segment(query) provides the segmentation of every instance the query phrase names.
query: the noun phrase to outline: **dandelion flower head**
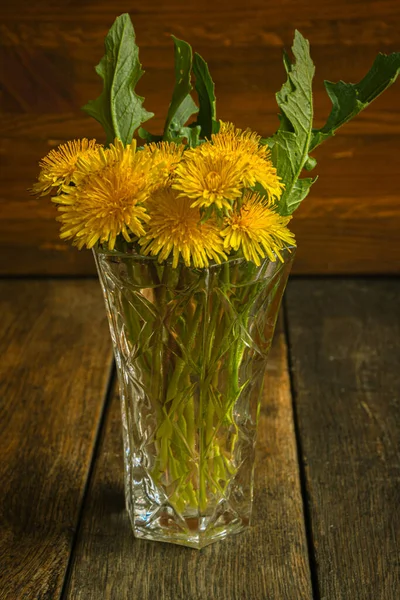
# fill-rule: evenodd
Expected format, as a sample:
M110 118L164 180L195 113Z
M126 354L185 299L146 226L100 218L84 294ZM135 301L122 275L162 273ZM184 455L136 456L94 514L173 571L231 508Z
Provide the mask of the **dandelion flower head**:
M254 187L257 183L262 186L271 200L278 201L284 188L270 157L270 151L267 145L261 144L261 136L253 132L249 129L244 130L238 129L231 123L221 122L220 131L216 134L212 134L212 144L207 147L214 155L222 154L230 157L236 161L239 157L242 164L242 183L243 187Z
M171 189L162 189L152 195L147 204L150 220L146 228L146 233L139 241L143 254L157 256L159 262L165 261L172 253L172 267L176 267L181 256L186 266L192 265L197 268L207 267L211 259L218 263L226 257L223 246L223 241L219 234L219 230L212 218L203 223L200 222L200 212L198 208L192 206L192 200Z
M99 149L96 155L91 157L85 156L77 162L75 179L76 185L62 188L64 193L54 198L60 212L58 219L62 224L60 236L63 239L71 239L78 248L86 247L91 248L98 242L102 243L107 242L109 249L113 250L118 235L122 234L125 240L129 242L132 234L138 237L144 235L145 231L143 226L149 219L144 205L148 195L148 176L150 168L149 158L142 152L135 152L135 143L124 147L120 144L116 144L108 149Z
M41 169L37 182L33 185L32 190L34 194L43 196L49 194L53 188L60 190L63 185L69 185L74 175L76 168L76 164L79 158L88 157L95 155L100 146L94 139L89 141L85 137L84 139L69 141L52 150L40 161L39 165Z
M230 157L221 153L216 157L204 147L208 144L203 144L186 152L183 159L176 169L176 177L172 187L177 190L184 196L192 200L192 207L209 207L213 205L218 209L224 209L231 210L233 201L241 196L241 161L232 161Z
M144 152L149 154L151 158L152 164L151 181L154 185L154 189L171 185L178 165L182 158L185 148L183 144L177 144L173 142L167 142L164 141L156 143L151 143L146 146Z
M260 195L253 192L247 192L240 207L225 218L225 227L220 231L224 239L224 247L228 254L231 248L235 251L242 250L245 259L253 262L259 267L261 260L267 256L271 261L275 261L277 257L283 261L281 250L286 247L296 245L294 236L287 227L291 217L284 217L275 212L273 205Z

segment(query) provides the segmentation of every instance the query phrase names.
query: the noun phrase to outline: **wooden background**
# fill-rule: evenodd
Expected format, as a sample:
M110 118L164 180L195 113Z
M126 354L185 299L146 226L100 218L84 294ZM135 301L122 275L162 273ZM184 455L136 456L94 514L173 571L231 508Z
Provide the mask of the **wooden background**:
M93 69L103 54L103 40L116 15L129 11L134 24L146 74L140 82L138 91L146 97L145 107L158 115L149 126L154 133L160 130L167 110L173 84L173 52L170 33L189 41L207 60L216 85L219 116L240 126L250 126L267 136L277 128L277 111L274 95L285 78L281 57L283 46L290 47L295 27L309 38L316 67L315 92L316 125L321 124L331 108L323 87L323 79L359 81L367 71L378 51L387 53L400 50L400 0L330 0L326 1L286 0L194 0L154 0L138 2L118 0L15 0L2 3L0 11L1 41L1 175L0 274L87 274L95 272L90 253L78 251L59 241L54 208L47 199L35 200L26 191L36 176L38 160L52 148L67 139L85 136L103 140L101 127L79 110L82 104L100 94L101 84ZM399 201L400 147L400 81L364 113L316 151L318 181L296 216L293 225L299 247L295 269L296 273L394 273L400 271L400 205Z

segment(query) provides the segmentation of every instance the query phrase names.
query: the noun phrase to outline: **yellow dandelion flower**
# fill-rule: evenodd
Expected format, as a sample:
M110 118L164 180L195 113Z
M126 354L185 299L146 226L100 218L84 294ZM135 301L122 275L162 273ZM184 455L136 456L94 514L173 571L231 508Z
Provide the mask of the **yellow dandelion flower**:
M197 268L208 267L210 258L219 263L226 258L223 247L223 243L216 225L212 219L200 224L200 212L198 208L193 208L191 199L183 196L168 188L158 190L148 201L147 205L150 218L146 233L139 241L144 255L150 254L158 257L159 262L166 260L172 252L172 266L176 269L180 255L186 266L192 265Z
M212 205L219 209L225 208L230 210L235 199L241 197L241 166L240 161L233 161L222 153L216 156L204 149L205 143L196 148L187 150L182 161L177 167L175 182L172 187L180 192L184 196L192 199L192 207L208 207Z
M231 248L235 251L241 249L246 260L254 262L258 267L261 263L261 259L267 256L272 261L276 261L276 256L283 261L280 251L284 248L295 244L295 237L286 226L292 217L284 217L275 212L271 203L266 203L262 196L253 192L249 192L244 196L242 205L237 212L233 212L225 220L225 226L221 233L224 239L224 248L228 252Z
M261 136L255 132L253 132L248 128L244 130L235 127L234 123L220 121L220 128L218 133L212 135L212 140L215 145L220 145L224 147L228 144L228 148L235 150L241 148L245 149L250 153L256 153L264 147L260 144Z
M110 250L114 248L117 236L121 234L127 242L131 240L131 234L139 237L145 234L143 224L149 220L145 207L141 205L148 198L148 181L149 161L143 152L134 153L135 145L129 145L122 149L117 143L108 155L103 149L99 149L98 154L90 158L86 156L78 161L76 172L78 185L63 188L64 193L54 198L60 212L58 220L62 223L60 237L64 239L72 239L74 244L80 249L84 246L91 248L98 242L107 242ZM118 153L119 160L114 160L113 153Z
M212 141L211 152L219 152L227 156L235 157L240 156L242 163L242 183L244 187L252 187L259 183L266 191L270 200L279 200L284 188L284 187L271 160L268 146L260 144L261 136L249 129L243 131L234 127L233 123L227 123L221 122L220 132L212 135Z
M81 157L89 157L95 154L100 145L96 144L96 140L88 140L86 138L79 140L74 140L61 145L56 149L51 150L39 163L41 169L38 180L32 187L32 193L43 196L51 192L52 187L60 189L64 185L68 185L71 181L75 172L77 160Z
M78 158L72 178L72 182L77 186L85 178L90 175L97 173L118 163L129 168L133 159L136 155L136 140L133 140L131 144L125 147L120 139L116 138L113 143L106 148L100 147L93 153L83 155ZM144 155L141 155L141 160L146 161ZM61 191L66 191L64 185ZM138 160L139 152L135 160Z
M173 142L167 142L163 141L158 143L151 143L146 146L144 152L147 152L151 158L152 164L151 182L155 189L167 186L171 184L177 167L182 158L185 147L183 144L178 145Z

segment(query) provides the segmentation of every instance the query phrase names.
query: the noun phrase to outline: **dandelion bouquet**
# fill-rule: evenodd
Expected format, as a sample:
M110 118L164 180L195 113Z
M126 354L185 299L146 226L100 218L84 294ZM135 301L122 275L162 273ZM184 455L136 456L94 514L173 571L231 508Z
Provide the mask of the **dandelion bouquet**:
M206 62L186 42L175 38L175 86L162 135L151 134L141 126L151 117L134 88L143 73L129 15L118 16L105 41L105 55L95 69L103 80L103 91L97 99L88 103L83 109L103 125L106 135L105 146L86 139L69 142L50 152L41 162L41 171L32 191L40 195L52 194L61 226L60 236L80 248L93 248L105 299L118 370L122 403L127 505L136 536L199 547L248 526L251 511L254 447L265 365L282 296L295 251L295 238L288 228L293 213L307 195L316 178L299 176L317 165L309 153L364 108L396 79L400 68L400 54L378 55L369 73L357 84L324 82L333 107L324 127L313 129L312 83L314 71L307 41L296 31L293 47L293 61L284 53L287 80L276 96L280 112L278 132L268 138L217 119L214 86ZM192 98L192 76L199 105Z

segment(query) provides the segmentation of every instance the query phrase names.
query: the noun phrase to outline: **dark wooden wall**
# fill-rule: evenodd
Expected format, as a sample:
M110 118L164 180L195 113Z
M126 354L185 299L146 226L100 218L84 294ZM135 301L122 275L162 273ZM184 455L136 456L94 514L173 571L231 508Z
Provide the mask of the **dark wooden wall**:
M1 177L0 272L4 274L82 274L94 272L90 252L78 252L59 240L54 208L47 199L33 199L26 191L37 174L37 162L50 149L68 139L82 136L103 138L100 126L80 111L80 106L100 93L101 83L93 70L103 53L103 39L115 16L123 12L130 12L136 30L146 74L140 83L139 92L146 97L146 107L157 114L150 127L154 133L162 127L173 84L173 52L170 33L189 41L207 60L216 85L219 116L240 126L249 126L264 134L271 134L277 127L275 93L283 82L282 47L290 47L295 27L310 39L316 69L315 100L317 124L329 113L330 105L323 88L323 78L356 82L365 74L379 50L387 53L400 50L400 0L245 0L144 0L140 2L93 0L3 0L1 9ZM400 157L400 85L400 81L339 134L316 151L318 180L292 223L299 247L295 270L299 273L391 273L400 271Z

